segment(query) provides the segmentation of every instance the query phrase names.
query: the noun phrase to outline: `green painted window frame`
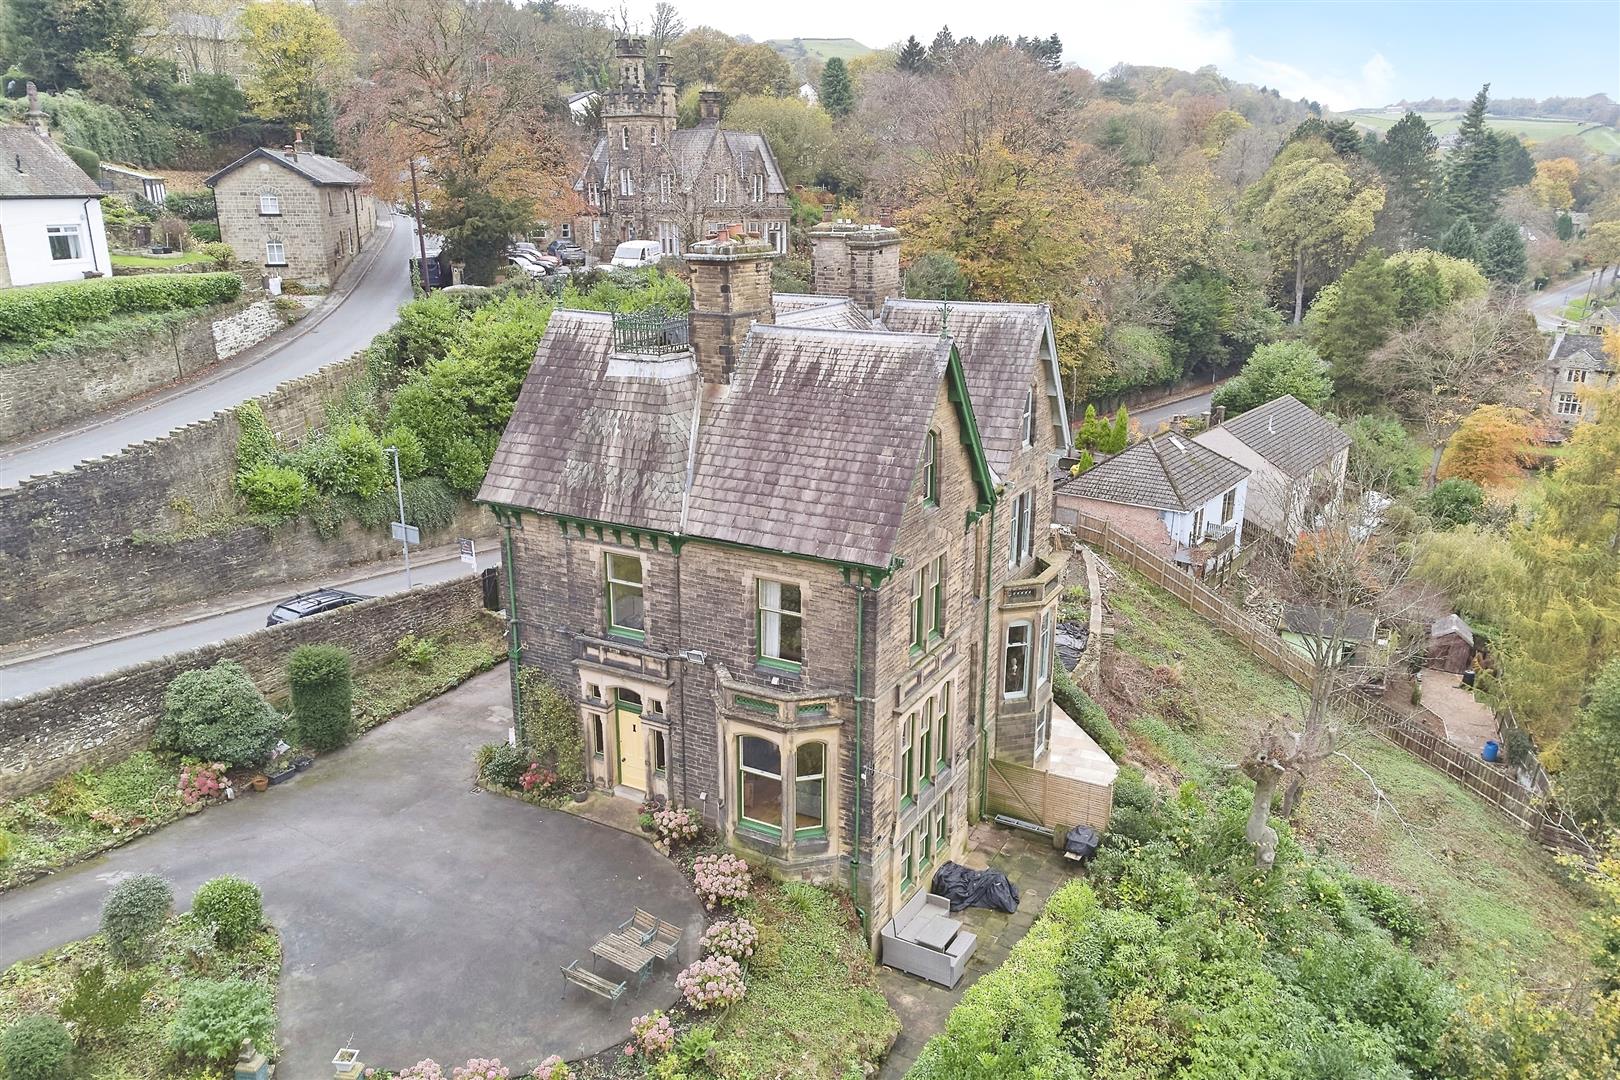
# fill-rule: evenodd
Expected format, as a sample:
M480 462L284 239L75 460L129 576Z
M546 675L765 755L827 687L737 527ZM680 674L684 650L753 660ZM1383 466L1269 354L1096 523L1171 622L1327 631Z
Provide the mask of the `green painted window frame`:
M921 652L925 646L924 602L926 591L924 571L920 569L912 574L910 605L911 628L910 633L910 649L914 655Z
M935 840L934 844L936 853L946 853L949 849L950 827L949 829L950 817L948 806L942 802L940 809L936 811L934 828L935 834Z
M809 839L828 836L827 826L828 798L827 772L828 744L821 739L795 745L793 759L794 769L793 780L795 825L793 831L794 839ZM797 825L799 806L799 784L804 778L799 771L799 752L810 747L818 747L821 755L820 773L810 774L810 778L820 781L820 825L801 827Z
M939 704L936 714L936 737L937 771L942 772L949 768L951 759L951 750L949 742L951 691L951 683L948 678L941 686L939 694Z
M902 893L910 890L915 883L916 866L912 833L908 833L901 839L901 889Z
M605 719L603 714L594 712L590 714L592 746L592 755L594 759L605 761Z
M932 864L933 854L932 846L931 823L925 818L920 821L914 829L914 837L917 854L917 862L919 870L925 870Z
M907 714L901 725L901 743L899 776L901 797L898 804L903 808L908 807L914 803L916 794L915 773L915 745L917 714L913 712Z
M1045 686L1050 680L1054 637L1052 610L1042 610L1040 621L1039 640L1039 649L1036 665L1036 673L1037 687Z
M1034 632L1032 625L1027 619L1008 623L1004 630L1002 657L999 676L1003 699L1017 701L1026 700L1030 696L1032 683L1031 676L1031 663L1033 659L1034 644L1032 640ZM1025 630L1021 648L1024 656L1021 686L1017 691L1007 690L1007 675L1008 663L1013 649L1012 632L1020 626Z
M648 727L648 731L653 735L653 751L652 758L654 775L660 777L667 777L668 769L668 736L666 732L660 729ZM663 763L661 768L659 763L661 759Z
M803 588L796 583L787 582L772 578L757 578L755 585L756 611L756 662L758 666L791 674L797 674L802 671L803 661L796 661L779 656L771 656L764 651L766 613L775 614L780 621L790 618L798 620L801 652L804 644ZM799 610L793 613L783 608L767 608L763 594L765 584L774 584L780 587L791 587L799 591ZM777 635L781 639L780 627Z
M736 737L737 773L736 803L737 827L745 831L753 831L777 839L783 835L783 827L779 824L774 826L769 823L747 817L747 810L743 776L747 774L770 777L769 773L744 765L743 742L747 739L753 739L775 748L778 760L778 771L774 776L779 788L779 805L785 815L786 808L785 785L782 769L783 750L780 744L758 735L740 734Z
M930 641L937 641L942 639L944 635L946 608L945 586L946 572L946 557L942 554L931 561L927 569L927 585L930 595L928 604L930 619L928 637Z
M923 476L923 503L928 506L939 506L938 485L938 454L939 438L937 432L931 430L926 433L922 468Z
M918 765L920 784L925 788L932 783L934 774L933 745L933 734L935 714L934 698L930 697L924 703L918 733Z
M604 597L607 615L607 630L610 635L637 641L645 641L646 602L645 593L645 569L639 555L632 555L622 552L604 551ZM616 621L614 586L636 589L642 603L642 628L619 625ZM629 559L636 563L639 580L635 582L613 576L615 559Z

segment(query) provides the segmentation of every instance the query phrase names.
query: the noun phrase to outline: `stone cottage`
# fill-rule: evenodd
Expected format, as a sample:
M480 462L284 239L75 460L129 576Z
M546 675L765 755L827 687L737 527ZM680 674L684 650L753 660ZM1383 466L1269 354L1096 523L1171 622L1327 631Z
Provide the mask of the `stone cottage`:
M681 254L693 243L733 225L770 245L775 252L786 252L788 239L788 190L776 160L762 133L727 131L720 127L721 95L712 89L700 92L700 122L696 128L677 129L677 95L670 56L658 55L652 83L648 81L646 41L642 37L617 40L618 87L601 95L602 131L574 188L588 208L574 224L576 242L605 259L621 241L658 240L666 254Z
M1582 396L1620 385L1617 365L1603 349L1603 335L1595 333L1579 333L1562 329L1557 332L1542 371L1542 384L1545 391L1543 414L1555 431L1564 436L1576 425L1592 418L1593 405Z
M216 193L216 212L223 241L231 245L241 262L262 267L266 276L277 276L315 287L329 287L355 256L377 225L375 202L366 192L367 178L336 159L304 151L301 139L285 149L258 148L204 180Z
M637 801L653 795L693 807L736 848L786 873L848 885L874 939L884 921L963 848L968 815L983 813L991 758L1022 768L1045 762L1064 718L1051 702L1054 635L1063 554L1051 549L1049 464L1068 447L1050 319L1044 305L884 302L873 320L873 298L772 295L769 241L744 234L691 245L693 311L685 318L560 310L553 315L479 497L503 523L521 668L537 669L576 704L588 775L597 787ZM897 233L866 234L893 247Z

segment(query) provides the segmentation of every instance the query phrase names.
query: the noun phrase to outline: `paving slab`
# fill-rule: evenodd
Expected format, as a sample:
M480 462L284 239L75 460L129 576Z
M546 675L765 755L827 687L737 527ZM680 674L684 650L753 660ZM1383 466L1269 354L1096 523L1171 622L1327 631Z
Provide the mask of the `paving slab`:
M570 1058L595 1052L624 1039L629 1018L674 1001L673 973L696 957L704 912L678 869L642 839L575 817L485 792L473 785L472 762L477 746L503 740L511 722L509 685L504 665L384 725L285 784L188 818L122 848L0 897L0 967L94 932L107 887L132 873L157 872L171 879L182 907L201 882L225 872L260 883L268 917L283 935L284 963L280 989L281 1080L325 1080L338 1047L356 1045L367 1064L397 1069L426 1057L457 1065L471 1056L498 1056L507 1064L528 1063L553 1052ZM657 966L643 987L634 984L616 1006L562 983L558 967L575 958L589 961L589 946L638 906L685 928L678 963Z

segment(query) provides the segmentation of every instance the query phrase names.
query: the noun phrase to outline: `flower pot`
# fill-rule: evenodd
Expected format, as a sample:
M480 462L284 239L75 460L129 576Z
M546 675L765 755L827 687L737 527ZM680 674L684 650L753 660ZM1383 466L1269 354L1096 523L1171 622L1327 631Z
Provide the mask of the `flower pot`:
M294 760L294 768L299 771L307 770L314 762L313 757L301 756Z
M254 791L258 792L262 792L266 790L269 784L269 779L267 775L263 774L256 774L250 779L249 784Z
M268 777L268 784L279 784L289 779L296 774L296 769L290 767L278 772L272 772Z
M577 803L582 803L586 801L588 797L588 792L581 790L573 792L572 800Z

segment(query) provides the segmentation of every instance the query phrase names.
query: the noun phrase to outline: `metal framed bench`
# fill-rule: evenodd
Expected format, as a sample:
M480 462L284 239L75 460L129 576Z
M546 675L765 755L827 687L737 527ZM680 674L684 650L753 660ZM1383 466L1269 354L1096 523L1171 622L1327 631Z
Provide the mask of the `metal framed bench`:
M638 936L642 946L649 951L658 959L666 962L676 958L683 931L679 926L660 919L637 907L632 918L619 926L619 934L629 936Z
M627 988L627 982L614 982L579 966L579 961L575 960L560 968L565 983L578 986L608 1001L611 1008L625 992Z

